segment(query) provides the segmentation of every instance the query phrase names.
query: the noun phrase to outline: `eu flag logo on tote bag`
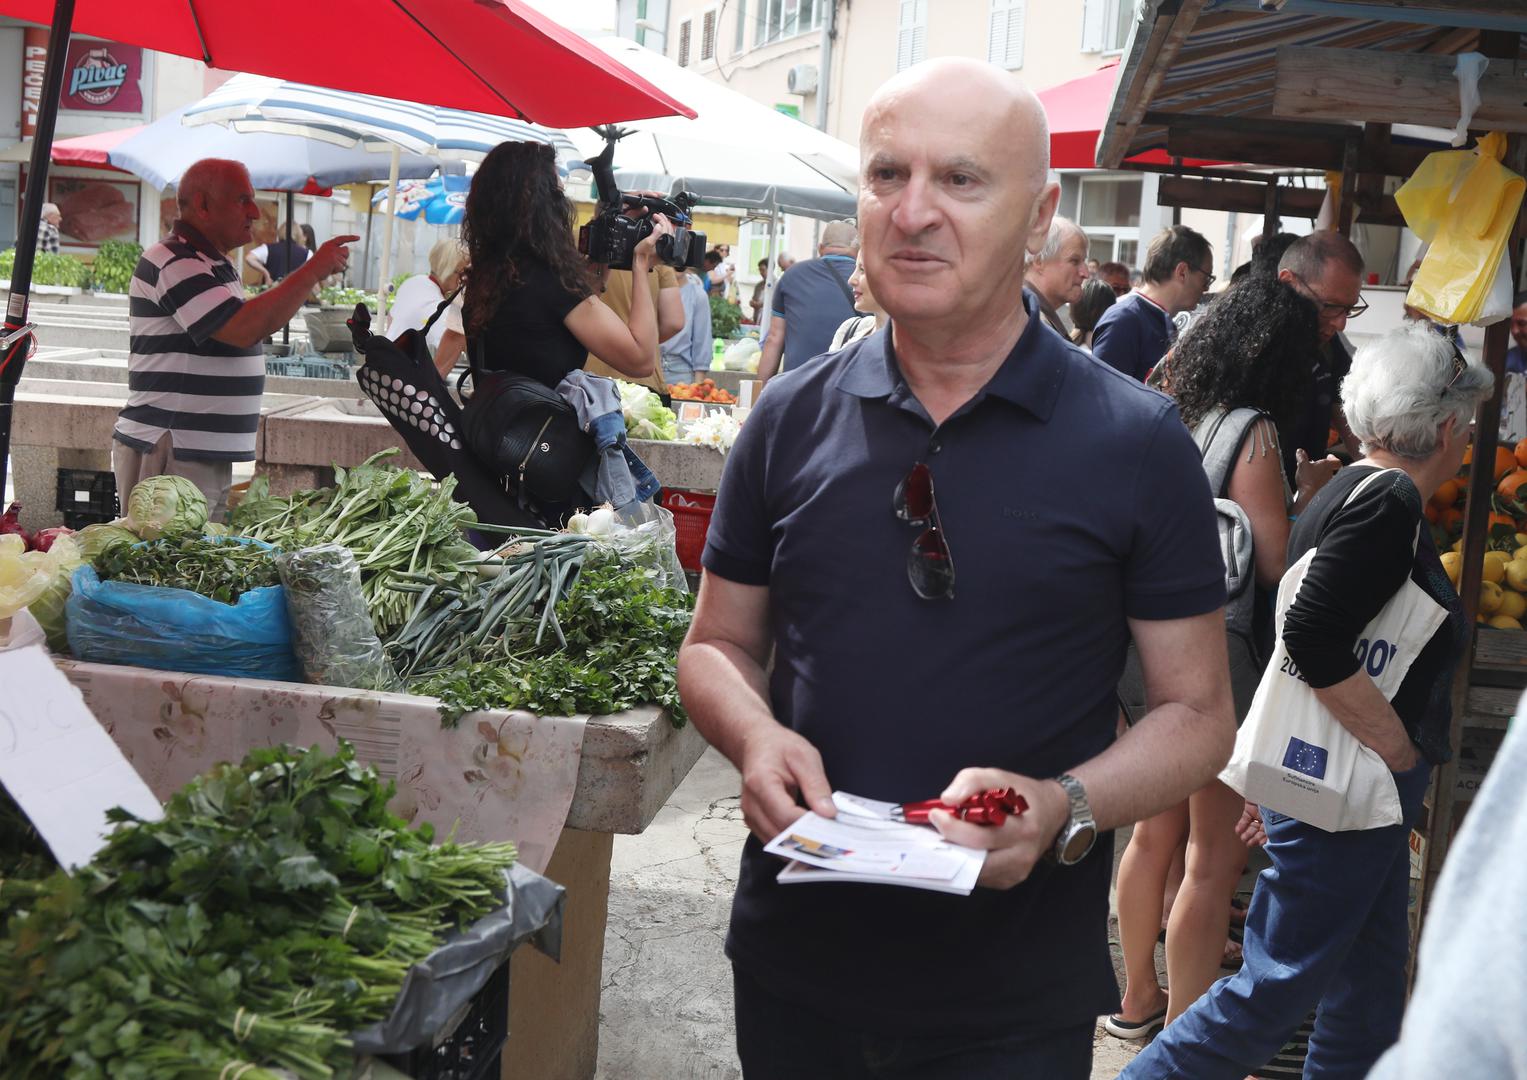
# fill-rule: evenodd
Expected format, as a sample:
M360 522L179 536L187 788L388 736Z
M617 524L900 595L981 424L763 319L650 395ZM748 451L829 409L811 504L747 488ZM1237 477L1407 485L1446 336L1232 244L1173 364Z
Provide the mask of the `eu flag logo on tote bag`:
M1324 778L1327 769L1328 751L1324 748L1306 742L1296 737L1291 737L1282 763L1284 767L1318 779Z

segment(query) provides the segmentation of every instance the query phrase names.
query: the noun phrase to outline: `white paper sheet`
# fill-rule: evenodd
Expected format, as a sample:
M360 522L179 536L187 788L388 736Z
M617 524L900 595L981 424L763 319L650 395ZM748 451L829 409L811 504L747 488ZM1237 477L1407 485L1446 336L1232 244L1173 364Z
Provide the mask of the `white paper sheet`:
M105 817L108 810L119 806L146 820L156 820L163 814L160 803L85 704L78 690L59 672L43 648L37 646L0 653L0 782L37 828L61 865L71 869L88 862L113 828Z

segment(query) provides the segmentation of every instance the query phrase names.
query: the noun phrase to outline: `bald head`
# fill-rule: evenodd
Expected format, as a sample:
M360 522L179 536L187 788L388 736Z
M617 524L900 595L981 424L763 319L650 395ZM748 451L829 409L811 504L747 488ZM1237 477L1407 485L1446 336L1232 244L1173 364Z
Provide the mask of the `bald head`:
M181 220L195 226L219 251L228 251L252 241L251 223L260 217L247 168L239 162L223 159L202 159L192 164L183 174L177 187L177 200Z
M215 196L230 186L249 183L248 169L241 163L233 160L209 158L199 160L188 167L177 185L177 202L182 209L192 205L198 196Z
M865 109L861 138L860 239L865 264L879 299L899 327L910 330L915 321L928 320L954 332L989 332L991 319L1022 319L1011 301L1022 289L1026 253L1043 248L1058 199L1058 186L1049 182L1048 124L1037 98L1008 72L977 60L945 58L914 66L881 86Z
M937 112L981 145L994 151L1007 150L1013 167L1022 170L1031 184L1041 187L1048 178L1050 155L1047 117L1036 95L1010 73L992 64L968 58L950 57L931 60L908 68L883 84L871 98L863 114L861 142L875 124L884 123L887 116L912 110Z

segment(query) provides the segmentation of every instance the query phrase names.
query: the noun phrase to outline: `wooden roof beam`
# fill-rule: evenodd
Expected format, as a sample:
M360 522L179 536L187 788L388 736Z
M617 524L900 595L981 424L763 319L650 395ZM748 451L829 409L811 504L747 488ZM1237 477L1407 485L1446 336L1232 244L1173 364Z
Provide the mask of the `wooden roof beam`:
M1273 112L1276 117L1298 120L1338 120L1427 125L1451 128L1458 122L1459 98L1454 57L1379 51L1286 46L1278 50ZM1492 60L1480 81L1481 102L1471 124L1472 129L1527 133L1527 64L1509 60Z
M1260 215L1266 210L1269 184L1163 176L1158 185L1158 204L1166 206L1228 211ZM1277 192L1278 213L1288 216L1314 219L1322 207L1326 193L1324 189L1283 186ZM1355 202L1361 211L1357 219L1360 223L1376 225L1402 225L1404 221L1392 196L1376 196L1359 191Z
M1362 138L1361 129L1345 125L1307 123L1239 117L1218 117L1154 112L1146 114L1145 124L1167 127L1167 153L1182 158L1334 171L1344 168L1346 143ZM1431 148L1390 144L1378 149L1376 157L1360 159L1360 171L1397 176L1410 176Z

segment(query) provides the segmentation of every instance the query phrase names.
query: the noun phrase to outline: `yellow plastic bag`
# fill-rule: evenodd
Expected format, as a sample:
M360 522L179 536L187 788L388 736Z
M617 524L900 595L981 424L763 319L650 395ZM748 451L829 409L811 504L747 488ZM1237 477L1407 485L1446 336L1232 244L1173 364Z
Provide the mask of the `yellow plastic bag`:
M1443 151L1430 154L1413 175L1394 195L1409 227L1431 246L1413 280L1406 302L1437 321L1450 324L1474 322L1481 315L1527 187L1527 181L1501 164L1507 139L1500 133L1492 133L1481 139L1477 150Z
M8 618L37 601L49 588L59 575L68 575L80 562L77 547L66 537L60 537L49 552L26 551L24 541L15 534L0 535L0 619Z

